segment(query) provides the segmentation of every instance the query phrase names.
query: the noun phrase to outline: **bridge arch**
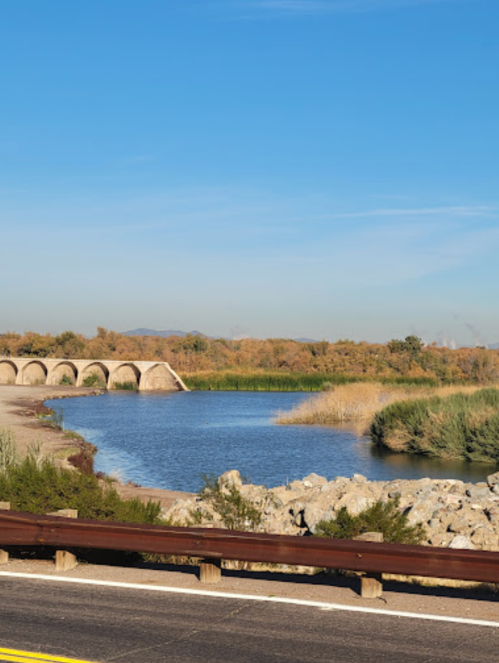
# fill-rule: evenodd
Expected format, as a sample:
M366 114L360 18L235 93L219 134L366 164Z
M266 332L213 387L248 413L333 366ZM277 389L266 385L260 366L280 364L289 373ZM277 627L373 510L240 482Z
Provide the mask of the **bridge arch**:
M74 363L65 359L55 366L51 371L47 382L51 385L70 384L77 385L78 372Z
M81 370L77 384L81 386L98 387L104 388L108 386L109 374L109 369L102 363L97 361L91 363Z
M128 362L124 362L113 371L109 379L108 389L116 388L116 385L134 385L137 390L140 384L141 374L140 370L132 363Z
M142 380L140 386L141 390L166 390L170 391L174 390L178 390L178 385L172 373L165 364L158 363L143 373Z
M0 360L0 384L15 384L17 377L18 373L18 369L15 363L9 360Z
M42 361L34 360L25 365L22 370L21 379L21 384L26 385L35 385L46 384L48 372L46 365Z

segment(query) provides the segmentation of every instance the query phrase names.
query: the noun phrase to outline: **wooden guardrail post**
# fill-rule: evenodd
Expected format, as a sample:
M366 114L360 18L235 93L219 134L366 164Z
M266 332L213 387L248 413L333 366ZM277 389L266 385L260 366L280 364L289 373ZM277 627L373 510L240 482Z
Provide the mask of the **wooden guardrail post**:
M213 558L206 558L201 560L200 567L200 582L206 584L215 584L221 581L221 559Z
M76 556L68 551L62 550L56 550L55 559L56 570L63 571L73 570L77 565L77 561ZM78 518L78 511L75 509L61 509L46 515L51 515L69 518Z
M382 573L366 573L361 576L361 582L360 593L363 598L378 598L382 596L383 587L382 580ZM354 538L354 540L383 543L383 533L379 532L367 532Z
M9 554L6 550L0 549L0 565L5 564L7 564L9 560ZM0 510L10 510L10 502L7 502L4 501L0 502Z

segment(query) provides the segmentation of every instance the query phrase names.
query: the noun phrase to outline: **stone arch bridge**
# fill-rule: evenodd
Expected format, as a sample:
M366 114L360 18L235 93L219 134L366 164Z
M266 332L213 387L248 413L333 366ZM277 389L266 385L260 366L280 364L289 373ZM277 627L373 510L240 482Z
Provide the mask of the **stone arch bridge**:
M0 384L31 385L49 385L72 384L76 386L83 386L93 382L93 386L102 385L109 389L117 388L124 383L133 384L139 391L157 391L161 390L176 391L189 391L181 379L167 362L102 360L61 359L51 358L22 358L0 357Z

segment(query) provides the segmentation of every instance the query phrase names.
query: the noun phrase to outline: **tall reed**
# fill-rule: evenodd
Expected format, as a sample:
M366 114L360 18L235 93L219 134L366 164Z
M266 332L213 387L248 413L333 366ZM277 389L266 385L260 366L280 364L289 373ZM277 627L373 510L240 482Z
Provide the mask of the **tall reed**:
M7 427L2 427L0 430L0 471L5 471L6 468L16 463L18 458L17 453L17 449L14 435L11 429Z
M345 422L367 422L379 411L391 403L398 401L404 401L434 395L444 396L459 392L470 393L477 391L480 387L468 386L457 386L431 387L423 385L392 384L377 382L355 382L355 383L336 386L328 391L310 398L286 413L281 413L276 422L280 424L301 424L332 425Z

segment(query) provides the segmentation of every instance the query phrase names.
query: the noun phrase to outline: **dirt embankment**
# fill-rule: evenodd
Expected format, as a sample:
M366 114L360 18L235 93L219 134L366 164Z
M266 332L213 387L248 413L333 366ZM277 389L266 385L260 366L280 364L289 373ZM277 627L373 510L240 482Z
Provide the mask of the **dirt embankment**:
M70 450L75 445L74 440L66 439L63 431L48 427L36 416L44 413L46 409L43 404L45 400L81 396L95 396L99 393L94 389L82 387L0 385L0 427L5 426L9 427L14 433L20 455L25 455L30 448L34 446L40 447L43 454L53 456L59 459L62 465L68 462L64 460L65 452ZM132 498L136 497L146 502L150 499L155 501L159 501L164 508L170 508L176 498L186 498L193 494L183 492L141 487L130 484L122 484L116 483L115 487L123 498Z

